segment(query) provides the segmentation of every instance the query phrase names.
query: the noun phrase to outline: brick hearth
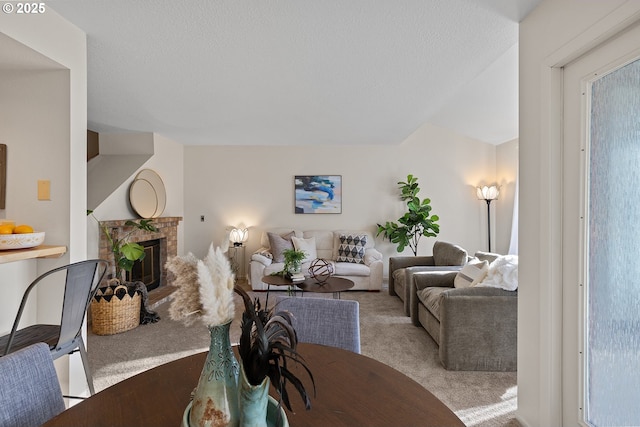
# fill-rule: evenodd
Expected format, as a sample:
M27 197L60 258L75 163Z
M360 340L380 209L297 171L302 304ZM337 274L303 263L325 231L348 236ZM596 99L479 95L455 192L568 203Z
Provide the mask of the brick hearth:
M142 230L135 230L129 238L129 241L136 242L159 239L160 243L160 250L161 274L160 287L166 286L167 272L165 265L168 258L177 255L177 229L182 217L160 217L153 219L153 224L158 228L158 232L149 232ZM132 227L125 226L126 220L110 220L100 222L100 226L109 228L113 239L120 238L131 231ZM110 264L107 274L113 277L115 274L115 267L113 255L110 249L106 236L101 231L99 242L99 257L106 260L109 260Z

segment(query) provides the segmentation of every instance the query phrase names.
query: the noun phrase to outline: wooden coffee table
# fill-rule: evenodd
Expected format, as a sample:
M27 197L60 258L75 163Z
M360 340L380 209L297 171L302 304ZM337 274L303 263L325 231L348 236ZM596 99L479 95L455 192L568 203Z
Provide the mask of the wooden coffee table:
M333 293L333 297L336 299L340 299L340 292L350 289L354 286L354 282L348 279L340 277L331 277L321 284L315 278L307 277L303 282L294 282L280 275L266 275L268 276L263 276L262 281L268 285L267 290L266 304L268 304L268 299L270 287L271 285L278 286L286 286L291 287L295 286L302 290L302 292Z
M324 283L319 283L316 279L309 277L305 281L296 285L304 292L333 293L334 299L340 299L340 292L350 289L354 286L354 281L340 277L330 277Z

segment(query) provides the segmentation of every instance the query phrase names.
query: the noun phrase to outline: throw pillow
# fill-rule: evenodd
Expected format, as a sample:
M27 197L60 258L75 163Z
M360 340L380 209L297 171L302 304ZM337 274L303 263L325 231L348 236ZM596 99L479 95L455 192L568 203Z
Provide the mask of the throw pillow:
M471 287L476 285L484 279L488 273L489 265L488 261L482 261L476 260L470 262L464 266L456 276L454 280L454 287L459 288Z
M270 248L273 255L273 259L275 263L280 263L284 262L284 258L283 251L287 249L293 249L292 237L294 236L293 231L285 235L281 236L275 233L267 232Z
M338 249L338 253L337 262L347 262L364 264L365 246L367 242L367 235L340 235L339 237L340 243Z
M294 248L298 251L302 251L305 253L305 257L302 261L302 263L306 263L316 259L317 258L317 254L315 237L306 238L300 238L293 236L292 241Z
M433 246L433 252L434 262L436 266L463 266L467 261L467 251L459 246L446 242L436 241Z

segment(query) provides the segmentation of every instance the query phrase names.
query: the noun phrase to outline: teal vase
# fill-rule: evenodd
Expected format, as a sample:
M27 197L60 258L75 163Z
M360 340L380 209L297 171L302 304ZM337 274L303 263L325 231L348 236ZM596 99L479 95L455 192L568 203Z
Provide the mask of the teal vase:
M239 426L238 387L239 364L232 350L229 335L231 321L225 324L209 327L211 338L210 348L197 386L194 394L189 415L189 424L193 427L235 427Z
M267 427L267 411L269 400L269 391L270 381L269 377L265 377L261 384L257 385L252 385L247 380L243 365L241 363L241 376L239 384L239 396L238 401L240 413L240 427Z

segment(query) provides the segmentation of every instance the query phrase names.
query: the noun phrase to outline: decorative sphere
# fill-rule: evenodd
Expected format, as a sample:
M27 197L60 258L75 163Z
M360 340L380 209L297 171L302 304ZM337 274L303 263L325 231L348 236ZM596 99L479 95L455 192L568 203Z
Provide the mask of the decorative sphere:
M332 276L334 272L334 268L332 263L326 259L318 258L311 262L310 266L308 270L311 277L315 279L318 283L323 284Z

